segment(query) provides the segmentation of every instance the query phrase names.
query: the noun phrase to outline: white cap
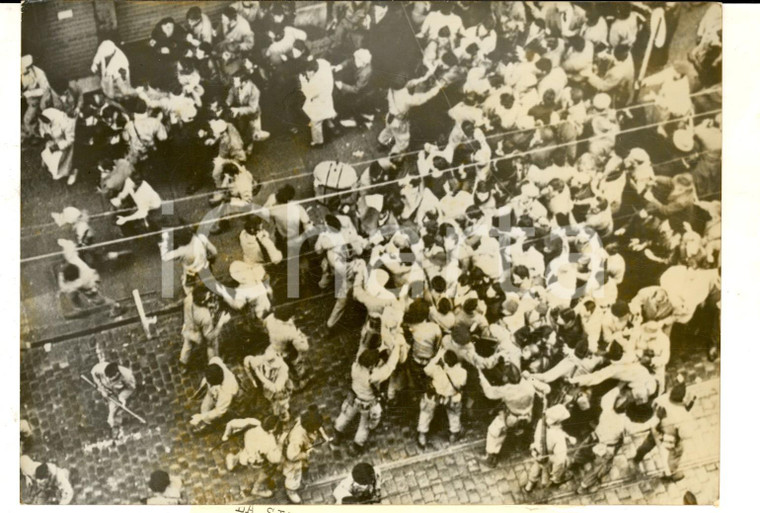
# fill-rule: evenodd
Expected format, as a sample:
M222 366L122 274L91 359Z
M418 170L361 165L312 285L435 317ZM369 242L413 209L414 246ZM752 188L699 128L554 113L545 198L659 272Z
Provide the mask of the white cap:
M674 132L673 137L673 142L675 147L679 150L685 152L690 152L694 147L694 141L693 134L689 131L685 129L679 129Z
M612 100L610 96L606 93L599 93L594 96L592 102L592 106L597 110L601 111L609 109L611 105Z

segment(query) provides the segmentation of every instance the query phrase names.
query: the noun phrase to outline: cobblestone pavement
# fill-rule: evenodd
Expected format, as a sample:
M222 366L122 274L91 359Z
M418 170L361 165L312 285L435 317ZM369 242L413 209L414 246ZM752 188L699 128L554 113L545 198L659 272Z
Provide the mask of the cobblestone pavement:
M243 470L229 474L224 467L224 454L238 449L237 439L213 449L220 440L221 429L201 436L190 433L188 419L201 405L190 399L201 380L200 365L187 376L180 373L177 360L181 343L181 314L160 317L157 336L147 341L140 325L130 325L79 338L24 350L21 359L21 413L32 425L36 439L29 453L36 460L46 459L70 470L78 504L130 504L147 495L146 481L152 469L163 468L182 477L192 504L210 504L251 502L248 493L253 476ZM429 448L424 452L415 445L416 407L387 412L363 458L387 469L387 503L495 503L558 502L565 503L617 501L624 503L646 502L673 503L683 488L705 481L717 488L718 383L719 367L696 352L680 350L672 357L670 379L677 370L685 374L688 384L702 378L707 392L695 408L707 456L695 453L694 468L687 471L687 479L676 485L662 485L657 478L647 479L631 475L622 456L608 479L622 482L591 495L574 497L572 482L550 493L535 492L528 498L520 490L529 463L524 445L513 449L513 455L493 470L483 465L483 438L489 420L486 413L465 420L465 437L454 447L449 447L434 422ZM311 380L303 391L295 393L291 407L295 414L314 402L332 419L336 417L348 386L348 368L356 350L362 311L348 311L337 334L328 335L324 323L333 302L328 298L301 300L297 307L296 321L310 338ZM78 375L88 373L100 356L117 360L133 369L141 385L128 404L149 423L126 422L124 438L112 443L106 421L106 404ZM306 503L322 503L328 500L336 479L346 475L356 460L343 445L315 451L303 496ZM258 349L266 342L257 338L247 340L231 329L222 348L222 355L239 377L243 353ZM262 400L247 386L243 399L232 407L240 416L259 415ZM283 503L287 500L281 490L270 502ZM709 487L699 486L700 493L707 493ZM717 491L704 500L717 498Z

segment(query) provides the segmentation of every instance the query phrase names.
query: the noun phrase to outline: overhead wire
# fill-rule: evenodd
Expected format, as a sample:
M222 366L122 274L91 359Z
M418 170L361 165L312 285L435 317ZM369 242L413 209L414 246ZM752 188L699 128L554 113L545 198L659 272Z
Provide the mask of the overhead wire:
M490 134L484 137L486 141L497 138L503 138L522 133L530 132L542 128L549 128L559 126L567 122L563 120L558 122L526 128L521 128ZM345 164L354 167L370 164L391 158L402 158L417 154L422 150L415 150L354 162L346 162ZM273 184L305 177L312 176L312 172L305 172L271 178L257 183L258 188ZM175 204L212 196L219 191L215 190L163 201L162 205ZM654 105L656 101L651 101L614 109L609 109L604 113L589 116L588 120L607 116L609 112L629 111ZM89 215L89 219L96 219L126 213L132 209L116 209ZM55 226L55 222L50 222L21 228L26 231ZM704 90L688 95L692 98L709 94L714 94L716 90ZM462 141L463 144L478 141L473 138ZM292 170L304 169L306 166L295 166ZM439 150L443 150L440 146L434 145ZM37 236L38 234L24 236L26 237Z
M504 155L490 159L489 163L499 162L505 160L510 160L537 153L587 142L618 136L664 125L692 118L692 116L685 116L655 123L648 124L608 133L599 134L581 139ZM215 217L197 222L140 234L96 243L78 249L84 250L98 248L160 235L167 232L171 232L215 223L221 219L228 220L268 211L267 207L257 207L243 212ZM322 194L290 202L291 205L301 205L367 190L388 186L408 179L410 177L404 176L395 179L341 191ZM56 256L63 255L62 250L49 253L21 259L20 263L24 264ZM485 163L475 162L440 170L441 173L450 173L465 168L477 166L481 167ZM721 108L699 114L702 116L709 116L722 112Z

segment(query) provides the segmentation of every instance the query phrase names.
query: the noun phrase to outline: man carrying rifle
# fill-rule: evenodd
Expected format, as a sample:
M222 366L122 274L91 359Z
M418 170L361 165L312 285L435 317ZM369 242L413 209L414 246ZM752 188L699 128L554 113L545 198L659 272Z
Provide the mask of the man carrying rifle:
M657 448L665 466L664 473L664 479L675 482L681 480L685 475L678 469L682 455L685 441L691 436L689 430L692 420L689 412L694 403L694 397L685 402L686 388L684 384L679 382L671 390L669 396L662 395L655 400L656 412L659 422L656 427L652 428L650 433L637 450L635 456L632 460L635 464L640 465L645 457L652 449Z
M530 493L539 481L545 481L541 477L548 473L548 480L553 484L560 484L566 481L565 472L568 461L568 442L574 443L575 439L566 434L562 427L561 423L569 418L570 414L564 405L556 405L546 410L544 417L537 424L531 451L534 461L528 473L528 481L524 488L526 493Z
M338 484L333 493L335 499L337 504L375 504L380 502L379 472L370 464L365 462L361 462L354 466L351 474Z
M467 372L462 366L454 352L449 350L441 351L425 366L424 371L430 379L430 385L420 400L420 411L418 423L418 445L423 448L427 446L427 434L437 406L441 405L445 408L449 421L450 443L456 442L461 435L462 390L467 382Z
M254 418L233 419L227 423L222 439L223 443L237 433L243 433L244 448L236 454L228 453L225 460L227 470L231 472L240 465L259 471L251 491L251 495L266 498L272 497L273 493L272 487L274 474L282 459L282 449L275 434L279 423L277 416L269 416L262 422Z
M303 474L308 468L308 458L314 448L322 443L316 440L321 435L327 441L322 428L323 419L315 407L311 407L300 416L296 423L284 437L283 446L284 455L283 472L285 479L285 486L288 499L295 504L300 504L302 500L297 492L301 486Z
M97 364L92 368L91 373L94 382L99 392L108 402L109 413L107 421L112 430L119 436L122 431L121 427L122 421L122 409L118 406L117 402L126 407L126 400L136 391L136 381L133 372L128 368L119 365L115 362L102 362Z

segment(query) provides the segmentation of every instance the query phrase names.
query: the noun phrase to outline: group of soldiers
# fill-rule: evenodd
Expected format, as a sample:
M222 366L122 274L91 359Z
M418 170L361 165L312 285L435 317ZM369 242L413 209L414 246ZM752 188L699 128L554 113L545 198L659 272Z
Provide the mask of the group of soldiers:
M203 401L188 423L198 433L223 431L221 442L242 435L243 449L224 458L227 470L254 469L252 496L271 498L280 472L289 501L297 503L311 453L322 445L346 443L357 460L368 451L385 412L416 412L415 440L424 451L434 436L436 411L445 410L451 445L489 412L484 463L497 467L505 452L531 437L532 463L523 490L560 484L578 474L580 494L599 486L628 439L646 435L631 460L638 465L653 449L667 480L680 480L679 460L689 439L693 400L684 382L668 382L665 374L676 335L705 339L714 358L720 310L720 203L720 157L721 119L696 100L690 69L709 78L713 50L693 53L690 63L667 64L667 40L658 46L646 19L660 15L668 32L679 17L674 5L519 2L382 3L350 1L335 7L327 59L312 56L288 12L259 2L237 2L222 13L220 30L196 6L187 13L188 30L168 18L159 22L148 44L155 57L150 87L131 89L128 71L108 75L104 69L123 60L114 45L105 45L102 90L109 99L129 106L116 112L116 157L97 162L112 200L133 199L137 210L120 221L149 223L161 202L133 166L149 171L158 162L164 144L192 150L192 176L185 176L191 193L212 177L222 214L210 230L177 229L158 244L162 261L181 261L184 317L179 367L188 374L201 351L203 379L195 397ZM270 135L262 127L262 106L290 87L299 89L298 101L283 100L283 117L305 113L313 145L325 143L323 128L352 128L386 114L378 142L386 153L308 213L290 185L281 186L259 209L250 207L260 181L244 166L257 145ZM334 287L336 302L325 324L350 347L350 385L339 412L332 412L332 427L314 406L292 416L290 398L309 387L308 361L315 350L288 306L274 299L271 269L285 269L295 247L313 248L322 271L319 288ZM108 423L117 435L136 383L131 370L112 361L93 367L92 381L109 403ZM210 237L227 228L249 208L239 235L241 257L228 267L232 287L209 278L218 252ZM360 462L334 492L338 503L379 501L379 472ZM157 470L151 477L152 502L177 504L183 500L179 478ZM93 292L98 279L76 282L90 268L71 250L69 287ZM700 26L700 41L720 46L712 8ZM254 394L262 398L252 416L234 418L232 405ZM345 311L367 312L360 329L341 332ZM635 76L649 58L661 71L641 83ZM422 50L421 58L408 59L409 25L413 44ZM69 223L79 235L87 219L73 214ZM334 161L329 172L348 177L348 166ZM226 355L231 346L245 350L239 363ZM372 68L400 71L391 77L373 73ZM354 80L333 78L349 68ZM216 55L212 71L204 58ZM227 95L212 93L220 83Z

